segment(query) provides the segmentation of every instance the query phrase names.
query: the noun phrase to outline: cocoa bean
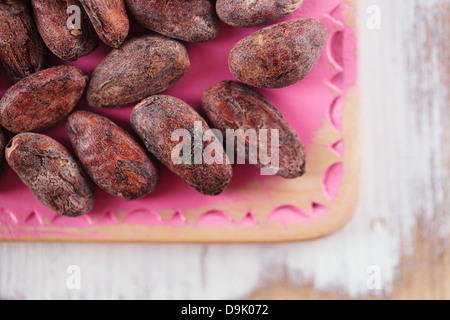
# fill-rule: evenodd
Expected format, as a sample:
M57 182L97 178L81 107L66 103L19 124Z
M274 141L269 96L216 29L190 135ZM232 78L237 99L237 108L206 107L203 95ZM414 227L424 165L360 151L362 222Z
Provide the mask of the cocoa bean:
M305 18L280 23L263 29L238 42L230 52L229 65L231 73L239 80L252 86L266 88L280 88L292 85L305 78L316 64L322 52L327 40L327 29L317 20Z
M127 5L135 19L142 25L151 30L170 37L189 42L204 42L215 38L218 34L220 26L220 22L215 12L215 8L209 0L159 0L155 1L141 0L126 0Z
M304 174L306 153L303 145L297 133L283 117L281 113L270 103L266 97L245 85L230 81L223 81L206 90L202 99L202 106L208 122L211 126L220 130L225 138L227 130L241 130L238 142L234 144L236 154L239 148L244 148L246 159L257 159L256 165L261 168L269 168L271 164L262 164L259 151L262 147L269 155L278 153L278 167L275 174L285 178L295 178ZM272 150L271 141L272 134L267 136L267 140L260 139L252 141L244 136L248 129L254 129L260 131L265 128L270 134L272 129L278 132L279 142L278 151Z
M229 25L236 27L245 28L257 26L291 15L293 13L301 7L303 0L260 0L256 1L240 0L218 0L216 4L216 10L218 15L221 20Z
M16 136L11 140L6 149L6 159L9 165L32 192L35 197L43 204L50 209L55 212L65 216L74 217L80 216L91 211L94 205L94 195L90 185L80 165L61 144L49 137L44 135L32 133L23 133Z
M101 107L116 107L137 102L151 95L160 93L168 89L181 79L188 70L190 66L189 58L185 47L180 42L160 35L154 34L129 40L119 49L112 50L106 58L98 65L93 74L87 90L88 103L92 106Z
M102 41L109 46L115 48L119 48L127 37L130 27L128 18L125 7L124 0L80 0L85 10L88 15L97 34Z
M66 61L74 61L90 53L95 50L98 44L98 37L88 17L81 4L78 0L32 0L33 11L38 29L41 36L47 47L59 58Z
M184 102L174 97L159 95L150 97L138 104L133 111L131 118L132 127L144 142L148 150L158 159L188 184L200 192L207 195L218 195L226 188L232 177L232 169L222 145L218 140L211 139L204 142L202 134L210 129L207 123L197 112ZM205 162L204 151L216 146L214 154L218 161ZM178 136L182 130L187 136Z

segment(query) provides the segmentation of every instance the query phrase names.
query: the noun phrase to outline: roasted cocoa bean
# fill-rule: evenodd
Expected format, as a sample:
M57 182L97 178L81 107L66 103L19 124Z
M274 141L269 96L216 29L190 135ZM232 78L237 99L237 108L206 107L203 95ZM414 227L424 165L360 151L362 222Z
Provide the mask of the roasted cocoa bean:
M76 217L91 211L94 205L94 195L84 172L79 164L61 144L49 137L44 135L32 133L23 133L14 137L7 146L6 153L6 158L9 165L32 192L40 202L53 211L65 216Z
M159 0L155 1L141 0L126 0L127 5L135 19L142 25L149 29L169 37L189 42L204 42L215 38L218 34L220 26L220 22L215 12L215 8L209 0Z
M304 0L260 0L256 1L240 0L218 0L216 4L216 10L220 20L231 26L244 28L258 26L290 15L300 8Z
M207 195L218 195L226 188L232 177L232 169L222 145L215 137L211 136L204 140L210 127L197 112L184 102L174 97L159 95L147 98L136 106L131 117L132 127L142 139L150 152L171 170L180 177L188 184L200 192Z
M88 79L76 66L64 65L43 70L36 73L22 80L13 86L8 90L0 101L0 124L8 130L16 133L29 131L38 132L48 129L56 124L63 119L75 108L85 89Z
M290 86L305 78L316 64L327 41L327 29L317 20L305 18L280 23L263 29L238 42L230 52L229 65L231 73L239 80L252 86L266 88L278 88Z
M106 58L98 65L93 74L87 90L88 103L92 106L101 107L116 107L137 102L151 95L160 93L168 89L181 79L188 70L190 65L189 58L185 47L178 41L159 35L154 34L133 39L127 42L119 49L112 50Z
M125 7L124 0L80 0L85 10L88 15L95 30L102 41L109 46L115 48L119 48L127 37L129 30L129 21Z
M66 61L74 61L90 53L95 50L98 44L98 38L87 14L78 0L32 0L33 9L36 22L39 32L47 47L59 58Z
M82 111L77 111L68 118L67 129L72 145L79 160L93 181L108 193L127 200L133 200L145 196L155 189L159 181L159 174L158 170L143 148L134 140L130 134L105 117L93 113Z
M257 159L256 165L261 168L268 168L274 164L262 163L259 152L262 147L270 155L278 153L278 166L273 173L284 178L295 178L305 174L305 159L306 155L304 147L298 135L295 131L283 117L281 113L270 103L266 97L245 85L230 81L224 81L214 85L203 94L202 105L207 120L211 126L220 130L225 138L227 130L234 130L239 133L237 143L233 142L236 154L239 148L245 151L246 160ZM268 130L267 139L252 140L244 136L250 128L260 132L264 129ZM271 130L277 130L279 139L278 150L272 150L271 140L272 136Z
M39 34L28 7L23 1L17 0L0 0L0 63L4 68L8 76L15 82L32 74L44 68L45 66L45 46Z

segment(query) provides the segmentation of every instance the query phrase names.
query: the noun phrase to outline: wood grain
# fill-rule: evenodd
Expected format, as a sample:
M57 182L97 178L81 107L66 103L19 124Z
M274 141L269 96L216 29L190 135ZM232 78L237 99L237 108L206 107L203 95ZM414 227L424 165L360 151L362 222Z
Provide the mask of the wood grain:
M392 281L392 287L379 294L368 291L357 296L349 296L347 291L330 290L318 291L313 282L303 286L294 286L289 278L276 281L257 290L249 297L253 299L267 298L308 299L369 298L412 299L450 299L450 239L449 235L450 173L450 112L450 63L450 47L448 41L450 34L450 0L429 1L361 1L361 24L365 24L366 10L372 5L380 6L382 18L381 30L361 29L362 61L361 69L362 99L363 178L362 198L357 215L367 214L374 210L378 210L384 225L389 227L389 232L392 236L391 249L396 241L400 242L399 260Z
M314 137L307 155L306 174L297 179L283 179L273 176L268 176L261 180L253 178L241 187L229 190L231 196L239 200L206 205L202 203L181 209L186 223L183 227L174 227L161 223L157 225L132 224L127 222L127 218L134 213L130 210L121 210L114 214L117 219L117 225L102 224L102 219L106 214L97 217L85 216L87 226L82 228L70 228L52 223L53 218L43 225L31 227L20 223L29 213L16 213L19 223L11 227L0 225L0 238L10 241L137 242L188 243L270 243L309 240L324 237L337 231L347 223L354 213L359 194L360 170L360 147L358 119L359 115L358 85L355 76L357 54L355 43L357 1L351 0L337 10L330 5L322 18L330 33L327 49L323 50L323 67L328 68L317 82L329 96L329 105L324 106L327 111L323 113L322 126L314 132ZM220 228L199 224L200 220L211 212L225 212L224 220L228 227ZM342 100L343 109L333 113L341 112L338 121L342 123L342 130L334 129L329 112L333 103L339 105ZM169 221L178 207L166 210L156 212L161 221ZM332 150L331 146L342 140L345 144L344 153L340 155ZM331 168L343 168L338 177L331 175L330 184L325 181ZM240 224L248 215L255 220L255 228ZM283 212L297 218L297 222L286 220L283 216ZM324 192L325 187L335 189L336 194L332 196ZM340 53L333 49L336 43L342 49ZM338 34L342 34L342 47L339 43ZM336 78L345 78L342 84ZM346 15L345 26L343 17L337 15Z

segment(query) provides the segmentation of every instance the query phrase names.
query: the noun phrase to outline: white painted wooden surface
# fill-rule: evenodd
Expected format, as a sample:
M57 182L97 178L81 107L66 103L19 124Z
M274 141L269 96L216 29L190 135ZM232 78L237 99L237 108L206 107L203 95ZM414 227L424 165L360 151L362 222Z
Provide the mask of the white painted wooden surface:
M449 160L449 126L448 72L449 50L445 48L450 32L439 27L450 10L450 0L361 0L361 78L362 184L361 200L355 217L341 232L324 239L305 243L266 245L178 245L130 244L0 243L0 298L14 299L29 298L45 299L58 298L117 298L184 299L243 298L270 281L285 277L293 284L314 283L316 290L329 291L337 290L355 297L369 295L389 295L401 257L402 236L407 249L412 250L413 231L419 217L423 219L427 229L444 237L448 236L450 228L448 204L450 187ZM381 30L370 30L366 27L367 9L371 4L381 8ZM72 264L80 267L82 288L73 290L67 288L68 268ZM370 290L367 285L368 272L381 271L381 290Z

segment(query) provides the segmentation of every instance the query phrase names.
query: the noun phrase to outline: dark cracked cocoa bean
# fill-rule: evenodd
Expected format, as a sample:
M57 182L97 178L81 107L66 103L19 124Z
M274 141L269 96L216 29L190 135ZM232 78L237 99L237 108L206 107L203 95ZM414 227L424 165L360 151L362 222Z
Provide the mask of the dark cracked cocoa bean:
M303 0L260 0L256 1L240 0L218 0L216 4L216 10L220 19L227 24L236 27L245 28L257 26L285 17L292 14L301 7Z
M303 144L295 131L283 117L281 113L262 95L249 87L232 81L223 81L213 86L204 93L202 101L202 106L208 121L211 126L220 130L225 138L227 130L241 130L238 143L232 142L237 153L239 147L246 152L246 159L257 159L256 165L261 168L269 168L272 164L262 164L259 151L262 146L269 156L278 152L278 168L274 168L276 175L286 178L295 178L304 174L306 153ZM278 151L272 150L271 143L272 134L266 136L269 138L265 141L261 139L252 140L244 136L249 129L262 130L277 130L279 139Z
M115 107L135 103L151 95L160 93L168 89L181 79L189 69L190 63L186 49L180 42L160 35L155 34L132 39L124 44L121 48L112 50L106 58L98 65L93 74L87 90L88 103L92 106L101 107Z
M11 140L6 149L6 159L9 165L32 192L35 197L43 204L50 209L55 212L65 216L74 217L80 216L91 211L94 205L94 194L84 172L79 164L61 144L49 137L44 135L32 133L23 133L16 136Z
M133 200L145 196L155 189L159 181L159 172L147 154L133 138L130 134L105 117L93 113L82 111L77 111L68 118L67 129L72 145L78 158L93 181L100 187L109 193L127 200Z
M124 0L80 0L94 27L100 39L109 46L115 48L119 48L127 37L130 27L128 18L125 7Z
M37 132L45 130L52 127L62 120L75 108L85 89L88 79L76 66L64 65L42 70L22 80L7 90L0 102L0 124L7 129L15 133L30 131Z
M47 47L59 58L66 61L74 61L90 53L95 50L98 44L98 37L88 17L81 4L78 0L32 0L33 10L37 26L40 34Z
M327 40L327 29L317 20L305 18L280 23L263 29L238 42L231 51L229 57L229 65L231 73L239 80L252 86L266 88L280 88L292 85L305 78L316 64L322 52Z
M204 42L215 38L218 34L220 26L220 22L215 12L215 8L209 0L159 0L155 1L141 0L126 0L127 5L135 19L142 25L149 29L169 37L189 42Z
M133 111L131 118L133 128L143 141L150 152L171 170L180 177L188 184L200 192L207 195L218 195L223 191L232 179L232 168L221 143L213 137L204 142L202 133L206 133L210 128L204 120L197 112L184 102L174 97L160 95L150 97L138 104ZM210 153L217 158L208 160L207 150L214 147L215 151Z
M0 63L4 68L8 76L15 82L28 76L45 67L45 46L39 34L29 9L23 1L17 0L0 0Z

